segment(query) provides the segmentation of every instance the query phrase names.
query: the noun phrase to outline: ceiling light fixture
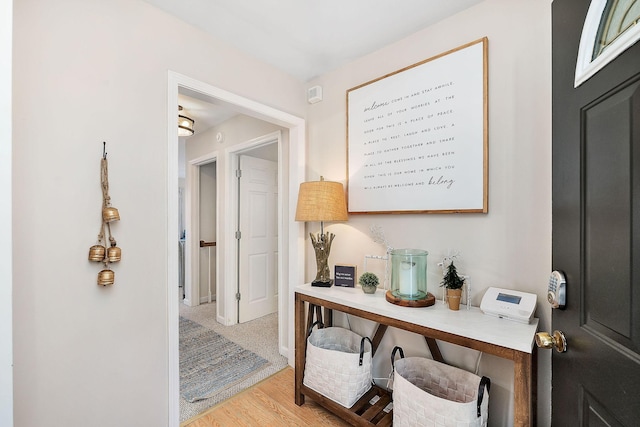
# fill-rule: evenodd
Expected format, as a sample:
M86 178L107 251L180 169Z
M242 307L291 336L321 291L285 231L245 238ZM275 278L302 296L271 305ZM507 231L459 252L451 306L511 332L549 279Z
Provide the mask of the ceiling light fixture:
M178 136L182 137L186 137L190 136L194 134L194 120L186 116L179 113L178 118ZM179 105L179 112L183 111L183 107Z

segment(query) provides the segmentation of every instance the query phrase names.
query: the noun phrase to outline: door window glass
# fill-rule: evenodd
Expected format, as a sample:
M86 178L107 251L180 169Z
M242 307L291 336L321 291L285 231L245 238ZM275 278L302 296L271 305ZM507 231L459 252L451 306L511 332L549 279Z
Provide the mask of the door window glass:
M640 0L592 0L583 28L580 43L575 78L575 87L580 85L620 54L640 38Z

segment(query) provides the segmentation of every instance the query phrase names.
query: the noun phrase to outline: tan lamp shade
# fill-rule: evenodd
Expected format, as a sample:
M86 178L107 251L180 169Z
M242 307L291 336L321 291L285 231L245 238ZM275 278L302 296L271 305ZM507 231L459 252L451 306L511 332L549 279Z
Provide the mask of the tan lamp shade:
M342 184L338 182L326 181L321 177L320 181L305 182L300 184L295 221L312 221L317 222L328 221L347 221L348 217L344 189Z

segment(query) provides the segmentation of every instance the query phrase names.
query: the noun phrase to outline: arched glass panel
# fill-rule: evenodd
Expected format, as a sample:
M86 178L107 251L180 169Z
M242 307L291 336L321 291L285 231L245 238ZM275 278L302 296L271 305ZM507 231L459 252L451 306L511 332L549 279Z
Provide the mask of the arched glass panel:
M575 87L580 85L633 44L640 38L640 0L592 0L584 24L580 42L575 78Z

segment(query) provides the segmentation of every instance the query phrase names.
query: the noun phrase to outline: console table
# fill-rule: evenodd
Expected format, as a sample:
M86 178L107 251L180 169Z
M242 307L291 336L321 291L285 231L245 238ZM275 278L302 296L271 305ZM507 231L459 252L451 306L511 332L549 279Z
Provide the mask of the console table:
M452 343L514 361L514 426L535 426L536 407L536 394L535 379L537 363L534 336L538 327L538 318L534 319L530 324L523 324L483 314L479 308L472 307L468 310L464 306L458 311L450 310L438 300L434 306L420 308L399 306L387 302L382 289L374 294L364 294L360 288L344 288L340 287L322 288L306 284L295 287L295 404L304 405L305 395L354 425L378 425L358 415L303 385L305 362L307 330L312 323L314 315L321 320L324 308L324 324L329 327L332 323L332 311L335 310L373 321L378 324L373 340L373 355L388 326L416 333L425 337L434 359L442 361L436 340Z

